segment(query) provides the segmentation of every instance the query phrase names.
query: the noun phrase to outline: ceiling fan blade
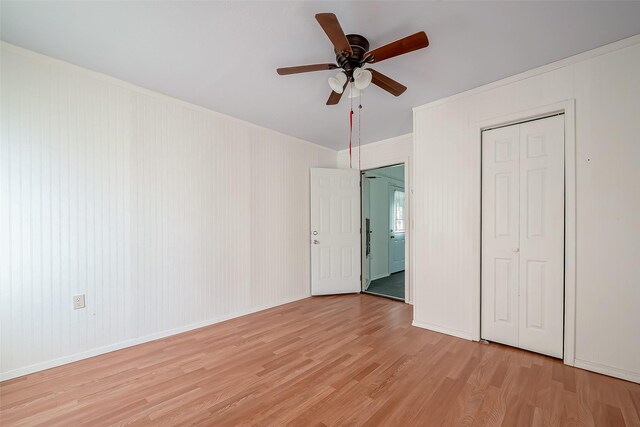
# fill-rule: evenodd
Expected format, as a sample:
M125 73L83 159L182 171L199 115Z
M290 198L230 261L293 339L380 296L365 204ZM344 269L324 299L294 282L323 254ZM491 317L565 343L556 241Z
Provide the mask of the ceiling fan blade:
M290 67L278 68L276 72L280 75L285 75L301 73L316 71L331 70L339 67L334 64L312 64L310 65L306 65Z
M369 68L368 69L372 74L372 83L378 86L388 92L397 97L406 91L407 87L394 80L379 72L373 69Z
M424 31L421 31L373 50L366 53L365 57L369 63L379 62L390 58L411 52L420 49L425 48L429 45L429 41Z
M319 13L315 15L316 19L325 32L335 48L336 52L341 53L347 53L350 55L353 53L348 40L335 14L331 13Z
M348 79L344 84L342 93L338 93L334 91L332 91L326 103L326 105L334 105L338 104L348 84Z

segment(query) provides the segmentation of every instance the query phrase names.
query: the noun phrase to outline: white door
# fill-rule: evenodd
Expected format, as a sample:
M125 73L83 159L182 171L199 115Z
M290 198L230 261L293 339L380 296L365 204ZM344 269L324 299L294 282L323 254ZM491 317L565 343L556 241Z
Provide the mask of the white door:
M389 187L389 204L390 208L389 223L389 273L391 274L405 270L405 197L404 188L391 185Z
M311 168L311 287L312 295L319 295L360 292L360 178L358 170Z
M483 339L518 347L518 289L519 205L518 197L519 183L519 126L511 126L483 132L482 137L482 296L481 305L482 309L481 328Z
M520 125L520 144L521 148L520 163L520 252L519 347L556 357L563 357L564 253L564 115L549 118Z
M482 228L482 338L557 357L563 356L564 250L564 116L556 116L526 123L483 132L482 154L483 158L482 187L483 193Z
M370 225L370 234L371 280L375 280L389 276L389 185L387 179L380 176L370 175L367 172L365 180L369 181Z
M369 286L371 282L371 236L372 232L371 227L370 192L370 180L361 175L361 183L363 191L362 194L362 202L363 218L361 223L362 225L362 239L361 246L363 254L363 275L364 279L363 284L363 290L366 290Z

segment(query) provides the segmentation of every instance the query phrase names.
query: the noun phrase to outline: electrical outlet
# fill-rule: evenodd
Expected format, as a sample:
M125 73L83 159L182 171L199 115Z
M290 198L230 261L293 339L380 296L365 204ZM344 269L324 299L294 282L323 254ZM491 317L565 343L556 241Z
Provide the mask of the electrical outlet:
M82 294L81 295L77 295L73 296L73 306L74 310L77 309L85 308L85 296L86 295Z

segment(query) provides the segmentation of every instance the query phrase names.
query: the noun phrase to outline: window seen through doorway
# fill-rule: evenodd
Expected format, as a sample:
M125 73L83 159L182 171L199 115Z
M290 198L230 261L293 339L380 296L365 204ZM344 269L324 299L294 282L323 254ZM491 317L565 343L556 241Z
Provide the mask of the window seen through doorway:
M393 199L394 231L395 232L405 232L405 195L404 191L398 190L394 190Z

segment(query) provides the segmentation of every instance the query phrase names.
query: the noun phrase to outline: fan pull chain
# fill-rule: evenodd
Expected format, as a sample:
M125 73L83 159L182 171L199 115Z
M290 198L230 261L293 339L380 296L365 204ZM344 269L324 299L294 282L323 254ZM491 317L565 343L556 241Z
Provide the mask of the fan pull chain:
M349 164L350 170L352 167L352 146L353 124L353 98L350 98L350 106L349 121L350 125L349 146ZM350 91L352 91L352 84L354 83L350 83Z
M350 128L349 148L350 164L350 168L352 168L352 144L353 124L353 110L351 109L349 114Z
M363 92L360 93L360 98L358 114L358 170L361 171L361 122L362 106L362 102Z

